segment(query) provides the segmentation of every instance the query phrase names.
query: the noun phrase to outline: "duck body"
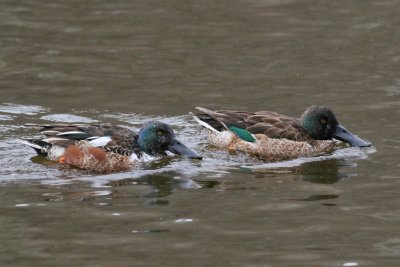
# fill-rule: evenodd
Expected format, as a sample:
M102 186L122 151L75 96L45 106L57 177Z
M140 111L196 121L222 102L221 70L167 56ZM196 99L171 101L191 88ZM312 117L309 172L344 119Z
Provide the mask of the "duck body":
M43 137L21 140L20 142L32 147L37 153L51 160L79 168L100 173L104 173L120 171L125 171L138 165L143 162L156 156L165 156L167 151L177 154L199 159L202 158L193 151L177 140L171 128L167 124L159 122L149 122L137 133L127 128L110 124L90 125L53 124L49 125L30 125L38 128Z
M308 108L300 118L294 118L270 111L246 112L223 110L215 111L199 107L197 108L200 112L194 116L195 120L205 127L208 133L210 143L218 147L227 148L232 151L241 151L267 161L275 161L288 160L300 157L304 157L313 156L330 153L338 147L338 143L332 139L344 141L356 146L370 146L369 143L352 134L339 124L334 114L329 108L318 106L313 106Z
M335 149L336 145L334 141L323 140L317 141L312 145L310 143L302 141L294 141L286 139L282 139L270 138L262 134L254 134L255 142L249 142L239 139L234 139L227 148L230 150L244 152L250 155L269 162L288 160L303 157L316 156L329 153Z

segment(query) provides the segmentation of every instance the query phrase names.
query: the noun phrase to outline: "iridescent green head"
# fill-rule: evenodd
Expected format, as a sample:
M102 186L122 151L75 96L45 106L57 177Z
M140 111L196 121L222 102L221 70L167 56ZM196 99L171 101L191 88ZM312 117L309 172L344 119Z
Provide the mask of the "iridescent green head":
M303 129L315 140L329 140L333 138L346 142L354 146L363 147L370 146L371 144L356 136L347 130L342 126L338 122L333 112L329 108L322 106L311 106L304 112L300 119L300 124Z
M153 156L160 155L164 155L167 150L175 154L186 156L190 158L200 159L203 158L180 142L175 138L175 134L170 126L161 122L153 121L145 124L138 134L138 138L137 142L142 151L148 154Z

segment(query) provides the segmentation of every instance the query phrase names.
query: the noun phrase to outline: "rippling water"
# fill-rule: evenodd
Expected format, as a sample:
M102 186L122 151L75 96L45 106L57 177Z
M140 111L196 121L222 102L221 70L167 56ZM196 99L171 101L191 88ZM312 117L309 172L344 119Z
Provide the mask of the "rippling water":
M400 258L400 236L398 232L400 216L399 133L400 57L398 17L399 1L307 1L275 0L207 1L98 1L0 1L0 184L0 238L0 266L186 266L190 264L198 266L397 266ZM346 128L373 143L372 149L344 148L330 155L275 163L265 163L208 146L205 135L188 114L196 106L244 110L273 110L297 117L311 104L329 105ZM160 159L128 172L102 175L62 167L36 156L33 150L17 143L17 139L38 135L35 129L24 127L24 123L113 123L137 130L148 120L159 120L171 124L179 139L204 156L203 162L173 157Z

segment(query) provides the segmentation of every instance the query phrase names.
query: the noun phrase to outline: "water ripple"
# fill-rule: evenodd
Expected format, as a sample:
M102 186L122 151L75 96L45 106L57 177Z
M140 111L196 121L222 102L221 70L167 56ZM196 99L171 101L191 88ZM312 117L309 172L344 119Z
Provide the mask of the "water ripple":
M45 112L47 109L40 106L30 105L21 105L9 103L2 103L4 104L0 104L0 112L8 113L13 114L17 114L34 115L40 113Z
M85 117L72 114L52 114L50 115L42 116L41 119L46 120L58 122L73 123L94 123L98 121L96 120Z

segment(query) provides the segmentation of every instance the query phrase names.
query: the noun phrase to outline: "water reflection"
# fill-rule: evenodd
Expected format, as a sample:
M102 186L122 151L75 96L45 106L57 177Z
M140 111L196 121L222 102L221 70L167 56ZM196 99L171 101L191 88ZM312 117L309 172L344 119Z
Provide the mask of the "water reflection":
M254 176L259 178L263 177L277 177L281 178L283 175L291 179L300 179L308 182L322 184L333 184L351 175L347 172L340 172L340 168L347 166L348 167L354 165L351 163L349 163L345 160L333 159L328 160L324 160L311 162L306 162L297 166L290 168L286 167L272 168L263 169L261 168L247 169L245 168L241 171L249 172L253 173Z
M340 173L339 170L340 164L339 160L333 159L334 160L329 160L316 162L312 162L306 163L294 169L295 173L300 173L303 180L314 183L328 184L332 184L337 182L347 177L349 175L346 173Z
M174 163L175 163L182 159L181 158L177 156L173 156L169 157L163 157L147 162L142 165L142 168L150 169L152 170L165 168L165 167L169 166Z
M179 188L179 182L172 178L171 173L161 173L163 174L151 175L146 175L142 177L138 178L128 178L107 183L106 185L113 187L116 191L120 187L124 186L126 191L128 186L137 185L145 185L151 189L146 190L146 192L141 193L140 198L162 198L171 194L177 188Z
M334 199L340 197L337 195L333 195L327 194L329 195L312 195L305 197L307 198L299 199L294 199L292 200L307 201L314 201L325 200Z
M119 188L123 187L125 191L129 189L130 186L134 186L136 187L142 185L146 185L146 190L143 190L137 197L145 200L146 205L150 206L169 205L169 200L165 198L172 194L179 189L190 189L211 188L220 183L216 181L205 181L197 182L187 178L181 178L179 173L175 172L168 171L163 173L155 174L145 175L138 178L127 178L108 182L106 185L112 187L115 193Z
M79 191L64 191L45 193L42 195L44 201L60 201L71 200L84 201L99 196L107 196L112 194L112 191L108 190L83 191Z

